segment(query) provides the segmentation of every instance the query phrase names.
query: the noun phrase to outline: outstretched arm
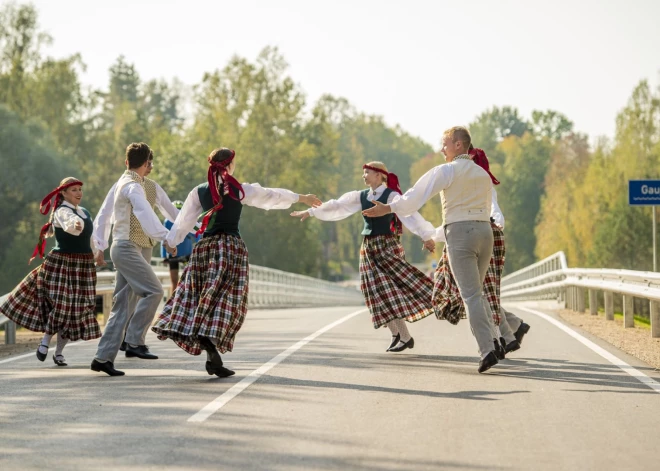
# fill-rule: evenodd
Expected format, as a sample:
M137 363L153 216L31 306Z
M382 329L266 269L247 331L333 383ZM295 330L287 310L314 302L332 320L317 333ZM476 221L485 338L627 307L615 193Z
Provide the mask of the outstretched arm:
M336 221L344 219L357 212L361 209L360 196L360 191L351 191L343 195L337 199L333 199L326 202L317 207L309 209L305 211L296 211L290 214L294 217L301 217L302 222L310 216L312 216L324 221Z
M169 247L175 247L179 245L193 229L199 217L204 211L199 199L197 188L194 188L189 194L185 201L183 206L175 220L165 239L165 241Z
M363 211L364 215L370 217L379 217L394 211L399 216L408 216L414 213L420 209L427 200L452 184L454 173L453 166L447 164L443 164L435 167L422 176L415 184L412 188L402 195L397 195L390 204L386 205L376 202L374 207Z
M242 203L249 206L257 207L264 210L279 209L288 209L293 203L300 202L312 206L318 206L322 202L314 195L301 195L286 189L276 188L265 188L258 184L242 183L242 187L245 195Z

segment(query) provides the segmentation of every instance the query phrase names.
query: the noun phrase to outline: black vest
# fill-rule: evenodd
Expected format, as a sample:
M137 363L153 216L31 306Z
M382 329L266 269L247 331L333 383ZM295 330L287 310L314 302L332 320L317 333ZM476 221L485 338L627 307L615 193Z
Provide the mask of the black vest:
M55 234L56 244L52 251L60 253L79 254L90 254L93 252L91 246L91 238L93 231L93 222L90 214L85 208L79 208L84 212L87 217L83 221L84 223L83 230L80 235L76 236L66 232L62 228L55 227ZM76 210L67 206L63 207L77 215Z
M208 237L220 234L226 234L240 237L239 226L243 203L232 198L228 195L222 195L222 201L223 207L212 215L205 231L202 237ZM208 182L197 186L199 199L204 212L209 211L214 205ZM236 190L232 186L228 190L238 197Z
M374 218L363 216L365 223L362 235L370 235L374 236L379 235L389 235L393 234L391 230L391 222L395 215L391 213L381 217ZM367 199L370 189L361 191L360 198L362 210L365 210L373 207L374 203ZM384 204L387 204L388 198L392 191L390 188L386 188L381 196L376 200Z

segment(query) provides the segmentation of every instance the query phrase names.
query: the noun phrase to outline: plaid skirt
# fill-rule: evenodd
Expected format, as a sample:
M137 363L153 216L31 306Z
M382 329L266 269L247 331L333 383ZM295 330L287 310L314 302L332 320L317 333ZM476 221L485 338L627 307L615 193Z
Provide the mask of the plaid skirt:
M404 319L409 322L414 322L434 313L430 302L433 289L433 281L425 274L413 266L406 262L404 249L395 235L382 235L378 236L365 236L360 251L360 262L359 266L361 289L371 314L374 328L378 328L396 319Z
M189 262L184 269L181 279L152 329L160 340L172 339L179 347L193 356L203 353L197 336L203 336L211 339L221 353L232 351L234 340L244 321L247 312L249 269L247 248L241 238L224 234L204 238L195 245Z
M462 319L466 318L465 307L450 267L446 245L435 272L432 300L433 307L437 318L446 320L455 325ZM504 232L499 227L491 223L494 239L493 253L484 282L484 293L489 303L493 322L499 326L501 320L500 315L500 282L505 260Z
M49 252L40 266L31 271L11 293L0 307L0 312L20 326L32 331L53 334L57 333L62 337L73 341L81 339L88 340L99 338L101 334L96 318L96 271L92 254L74 254Z

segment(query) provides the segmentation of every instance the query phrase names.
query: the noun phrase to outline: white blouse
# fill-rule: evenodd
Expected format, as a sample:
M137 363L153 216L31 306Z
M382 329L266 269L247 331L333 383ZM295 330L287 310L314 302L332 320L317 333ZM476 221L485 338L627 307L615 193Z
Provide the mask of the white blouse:
M502 229L504 229L505 224L505 220L497 201L497 194L494 187L492 189L492 199L491 212L490 217L494 219L494 223ZM435 233L432 239L436 242L441 242L446 243L446 240L444 230L444 224L435 229Z
M53 226L59 228L72 235L77 236L81 234L84 227L84 222L87 218L87 216L81 208L73 205L65 201L63 201L53 215ZM93 240L89 242L95 256L98 251L96 245ZM80 223L80 229L76 229L76 223ZM73 209L75 213L70 210Z
M337 199L333 199L323 203L320 207L307 209L310 215L324 221L336 221L344 219L362 210L360 198L360 191L352 191L342 195ZM404 226L413 233L421 238L425 241L433 238L436 231L432 224L424 219L417 211L407 216L398 216ZM386 184L382 184L374 191L370 190L367 197L367 201L374 201L381 197L386 188ZM386 203L390 204L395 198L399 196L396 192L391 192Z
M109 245L108 241L114 220L115 191L117 183L115 183L108 193L98 213L94 222L94 229L93 238L95 245L103 250L107 249ZM148 205L138 204L146 201L146 195L145 198L132 198L131 203L135 200L134 211L140 222L145 233L152 238L160 240L160 234L165 230L164 235L167 231L157 218L151 217L151 211L147 210ZM154 181L156 189L156 201L155 205L166 218L174 221L180 211L173 204L164 190ZM123 195L130 199L133 192L138 191L139 185L126 185L122 190ZM140 217L138 213L144 213L146 217Z
M275 209L286 209L299 200L299 195L287 189L273 188L265 188L258 184L243 183L241 186L244 192L244 198L240 201L244 205L251 206L266 210ZM203 208L199 199L198 189L194 188L187 197L182 208L174 221L173 225L165 239L170 247L174 247L180 244L186 236L194 227L198 219L204 212Z

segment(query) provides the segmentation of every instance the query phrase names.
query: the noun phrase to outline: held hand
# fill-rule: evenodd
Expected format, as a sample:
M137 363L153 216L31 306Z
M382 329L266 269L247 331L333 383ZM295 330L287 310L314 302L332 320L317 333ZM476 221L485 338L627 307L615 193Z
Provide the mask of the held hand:
M96 255L94 259L96 264L98 267L102 267L107 266L107 263L105 261L104 257L104 253L103 251L99 251Z
M295 211L291 213L290 212L290 216L294 217L298 217L302 218L299 220L303 221L310 217L310 214L307 212L309 211Z
M377 201L373 201L374 205L373 207L363 211L362 212L363 215L369 217L380 217L385 215L391 213L391 209L390 206Z
M305 195L299 195L299 202L303 203L311 207L317 207L321 206L322 202L321 200L316 197L317 196L312 194L309 194Z
M168 243L166 241L164 244L166 252L169 253L172 257L176 256L177 251L176 247L170 247Z
M423 246L423 248L427 250L431 253L434 253L435 249L435 241L432 239L427 240L429 241L424 241Z
M83 225L81 221L79 220L77 220L74 225L74 229L77 231L82 231L83 229Z

